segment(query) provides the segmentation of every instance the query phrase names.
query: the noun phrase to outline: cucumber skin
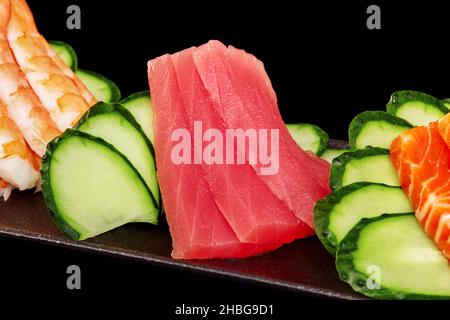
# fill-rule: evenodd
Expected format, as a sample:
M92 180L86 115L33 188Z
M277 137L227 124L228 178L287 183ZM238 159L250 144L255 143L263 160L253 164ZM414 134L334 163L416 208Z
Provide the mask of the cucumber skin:
M327 147L329 142L329 135L322 129L319 126L311 124L307 124L313 127L317 133L320 139L321 143L319 148L316 153L317 156L319 157L323 154Z
M118 102L121 98L121 92L119 88L115 83L104 76L100 74L93 71L78 68L77 71L88 74L93 77L98 78L107 83L108 83L112 93L111 96L111 100L106 102ZM90 92L89 88L88 89Z
M152 155L155 160L155 155L154 148L152 144L143 131L140 126L129 111L119 103L108 103L100 101L98 102L87 111L74 126L73 129L77 130L89 118L99 114L105 114L113 112L118 112L137 129L139 133L143 136L146 143L149 147ZM158 201L148 187L145 182L144 182L146 187L150 194L155 207L159 209L161 215L161 206L157 205ZM127 159L128 163L134 168L137 174L138 174L142 181L144 181L140 174L134 167ZM119 153L125 158L127 158L123 154L111 145L115 151ZM159 203L162 203L161 196L160 194L159 199ZM155 162L155 169L156 167L156 160ZM103 139L97 138L103 141Z
M80 135L84 137L86 134L69 129L67 129L63 134L56 138L51 141L48 145L45 153L42 159L41 171L40 171L42 179L42 192L45 203L53 220L58 228L66 235L73 240L80 240L80 233L73 229L70 225L66 223L65 219L60 215L58 210L54 199L50 181L50 165L53 154L59 143L62 140L73 135L76 136Z
M434 97L425 93L409 90L404 90L395 92L391 95L390 99L386 106L387 112L395 116L397 111L404 103L412 101L420 101L430 105L436 106L435 107L444 114L449 113L449 110L441 101Z
M350 124L348 132L350 149L351 151L357 150L356 143L356 139L366 123L371 120L379 120L388 122L392 124L401 126L405 127L414 128L409 122L405 120L395 116L389 113L381 111L366 111L361 113L354 117Z
M356 291L373 298L391 300L395 299L418 300L428 300L433 299L446 300L450 299L450 296L442 296L407 293L381 287L380 289L372 290L365 287L368 279L367 275L361 273L355 270L353 263L352 254L353 251L357 250L357 243L360 233L365 227L371 223L388 218L414 215L414 213L401 213L399 214L384 214L378 217L372 218L363 218L358 224L353 227L342 241L339 246L336 257L336 266L341 280L350 284L351 287Z
M350 151L346 152L339 156L333 159L330 171L330 188L334 191L342 187L342 180L345 170L347 163L351 160L356 159L360 159L368 156L383 155L389 155L389 150L383 148L373 147L368 147L354 151Z
M151 98L150 92L149 90L146 90L142 91L136 92L132 94L121 100L120 101L121 104L123 105L137 98L146 97Z
M61 140L71 137L80 137L91 140L104 145L122 157L127 164L132 168L151 196L153 196L140 175L134 167L125 156L118 151L115 147L102 139L83 132L71 129L67 129L63 134L55 138L47 145L47 149L42 160L41 172L42 180L42 193L47 207L53 220L59 229L71 239L78 241L80 238L80 233L75 230L68 224L66 222L63 216L58 211L53 195L50 180L50 164L54 151L58 146Z
M68 67L70 67L74 73L78 68L78 58L76 52L71 45L68 44L62 41L56 40L51 40L47 42L51 45L62 46L66 48L70 56L72 57L73 61L72 65Z
M365 182L356 182L343 187L316 202L314 209L314 223L317 236L329 253L335 256L339 245L333 232L329 228L329 216L335 205L339 204L342 198L355 191L367 186L374 185L384 186L386 187L398 189L400 187L391 186L379 183Z
M444 98L446 99L442 99L441 102L447 109L447 113L448 112L450 111L450 98Z

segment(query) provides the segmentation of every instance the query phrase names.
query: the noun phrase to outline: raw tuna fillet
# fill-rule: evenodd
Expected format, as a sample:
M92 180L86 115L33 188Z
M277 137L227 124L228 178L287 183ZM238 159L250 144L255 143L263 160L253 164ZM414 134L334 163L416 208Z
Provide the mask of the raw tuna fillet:
M249 164L242 164L206 163L203 158L198 165L202 171L215 202L240 241L246 243L264 244L277 243L286 243L312 234L313 230L297 218L291 210L273 194L266 184L261 180ZM190 132L194 135L194 121L201 122L203 132L209 129L213 129L219 132L222 137L226 137L226 128L213 107L194 64L193 55L197 49L191 48L175 54L172 57L178 82L181 100L185 108ZM203 142L202 150L208 146L211 142ZM202 157L201 151L198 157Z
M194 62L207 93L211 101L212 108L227 128L257 129L264 128L279 129L279 172L272 175L261 174L262 165L259 163L252 165L254 170L275 196L279 199L302 221L313 229L313 208L316 201L330 193L328 181L329 177L329 163L299 148L287 130L278 109L276 97L262 63L253 56L241 50L231 47L226 47L218 41L211 41L194 51Z
M435 122L426 127L417 127L402 134L393 141L390 153L392 161L399 174L402 188L409 197L415 210L417 218L429 236L437 245L448 259L450 259L450 150L439 132L442 127Z
M155 144L158 180L159 180L164 206L173 242L172 257L182 259L225 258L241 258L253 255L277 248L282 244L276 243L261 245L250 244L240 242L215 203L205 179L201 167L193 165L176 164L172 163L171 154L173 143L170 138L173 130L180 128L188 128L188 121L182 100L174 67L170 55L165 55L149 62L148 68L149 82L155 110L154 126L155 130Z

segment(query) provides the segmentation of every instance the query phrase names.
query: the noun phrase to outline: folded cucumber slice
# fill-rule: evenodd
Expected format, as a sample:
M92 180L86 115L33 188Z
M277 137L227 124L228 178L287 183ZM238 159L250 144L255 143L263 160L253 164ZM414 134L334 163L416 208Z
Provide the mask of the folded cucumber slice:
M98 101L109 102L116 102L120 100L121 95L120 91L118 87L115 83L101 75L97 73L87 70L81 69L76 70L76 74Z
M366 111L356 116L352 121L349 128L349 142L351 150L363 149L367 146L378 147L389 149L393 139L403 132L413 127L412 125L405 120L397 117L385 112L379 111Z
M366 147L368 148L350 152L346 152L333 160L330 175L330 187L335 190L355 182L366 182L381 183L394 186L400 186L398 175L390 159L389 150L378 148Z
M388 112L393 115L403 119L415 126L421 126L426 125L430 122L436 121L446 114L449 110L441 101L430 95L415 91L405 90L393 93L386 107Z
M149 139L153 145L154 144L153 123L153 108L149 90L145 91L139 92L133 94L122 100L119 102L127 109L128 109L140 125L142 129Z
M78 67L78 59L75 51L69 44L65 43L66 42L51 40L53 41L49 41L49 44L56 54L60 57L62 61L74 71L76 71Z
M129 111L128 111L118 103L109 103L99 102L91 108L79 121L75 126L75 129L92 135L101 138L112 145L126 157L137 170L153 194L155 201L155 207L160 207L160 194L156 174L156 170L154 156L154 151L151 143L146 136Z
M334 159L346 152L349 150L345 149L326 149L320 157L325 160L329 162L331 164L333 160Z
M306 151L311 151L319 156L324 152L328 144L329 137L327 133L317 126L312 124L306 123L299 123L297 124L285 124L288 130L293 138L302 149Z
M68 129L65 133L51 142L43 159L41 172L42 176L42 191L47 206L55 222L64 233L74 240L83 240L97 235L127 223L139 220L145 220L157 224L159 211L155 209L151 193L139 174L129 161L111 145L99 138L94 137L85 133Z
M402 214L400 215L383 215L379 217L370 219L364 219L351 230L340 244L337 253L336 265L341 279L351 285L353 289L370 297L385 299L450 299L450 264L443 254L428 237L413 214Z
M340 242L355 225L363 218L370 218L378 216L385 213L399 213L412 212L413 210L409 200L400 187L395 187L382 184L363 182L357 182L341 188L316 203L314 210L314 221L316 233L321 241L330 253L334 255Z

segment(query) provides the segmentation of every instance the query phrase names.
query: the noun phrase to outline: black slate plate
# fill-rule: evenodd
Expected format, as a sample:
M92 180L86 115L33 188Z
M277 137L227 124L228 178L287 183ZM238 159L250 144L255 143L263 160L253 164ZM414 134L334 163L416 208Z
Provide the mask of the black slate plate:
M270 253L241 260L204 260L188 261L174 260L170 257L171 247L171 241L167 226L156 226L141 224L132 224L121 227L97 237L80 242L71 241L58 230L51 220L46 208L41 194L29 192L14 192L9 200L0 205L0 235L40 242L58 246L106 254L121 258L127 258L165 267L191 271L256 283L277 287L285 288L305 294L324 297L342 299L364 299L361 295L357 294L345 283L339 280L334 264L334 260L315 237L296 241ZM330 142L331 147L342 148L346 146L345 142L335 140Z

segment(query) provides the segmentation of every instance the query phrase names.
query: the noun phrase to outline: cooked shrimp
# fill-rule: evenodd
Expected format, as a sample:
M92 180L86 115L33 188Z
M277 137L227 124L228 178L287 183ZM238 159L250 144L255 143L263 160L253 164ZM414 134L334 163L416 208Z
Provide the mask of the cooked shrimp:
M77 86L80 92L84 99L88 102L89 106L94 105L97 101L93 95L79 78L63 61L56 53L51 47L42 35L38 34L37 36L41 38L42 43L46 49L47 53L64 73L70 78L72 79Z
M74 125L79 118L84 114L95 101L93 97L73 72L60 60L49 46L45 39L38 33L32 14L24 0L10 0L11 14L7 29L7 35L9 43L18 64L24 73L26 78L59 130L63 130Z
M10 49L7 37L7 27L10 15L10 4L9 0L0 0L0 77L1 81L0 92L0 99L6 107L6 111L9 117L17 126L31 149L38 155L42 157L45 152L46 144L61 133L54 123L25 78Z
M38 186L40 179L39 168L40 170L40 159L27 145L19 129L15 124L8 116L6 107L0 103L0 176L3 181L8 183L14 187L17 187L20 191ZM3 188L3 186L0 182L0 187Z

